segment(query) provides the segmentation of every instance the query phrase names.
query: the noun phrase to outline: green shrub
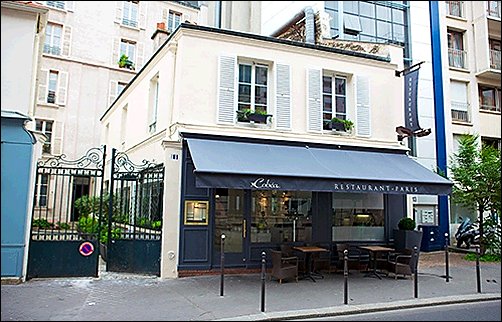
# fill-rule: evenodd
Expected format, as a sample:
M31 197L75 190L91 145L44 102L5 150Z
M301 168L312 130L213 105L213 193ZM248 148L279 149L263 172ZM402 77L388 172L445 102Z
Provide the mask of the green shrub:
M152 229L160 229L162 226L162 221L158 220L157 221L153 221L151 227L152 225Z
M93 234L98 233L99 229L99 224L98 220L93 217L87 216L81 216L79 219L77 226L77 230L80 232L84 233Z
M101 231L100 238L100 242L104 244L107 244L108 240L108 229L106 225L104 228L103 226ZM121 238L123 231L121 228L116 227L111 230L112 239L117 239Z
M407 217L402 217L398 224L398 228L401 230L414 230L416 226L416 225L415 221L411 218Z
M71 227L68 223L64 222L57 222L56 224L59 229L67 230L71 228Z
M35 219L34 221L33 219L32 227L36 227L44 229L48 229L54 226L53 225L53 224L48 222L46 219Z

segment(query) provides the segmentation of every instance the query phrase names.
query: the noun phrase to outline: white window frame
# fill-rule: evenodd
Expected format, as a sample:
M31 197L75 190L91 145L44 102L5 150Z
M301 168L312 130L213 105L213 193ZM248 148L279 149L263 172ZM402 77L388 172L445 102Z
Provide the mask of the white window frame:
M123 4L122 21L122 25L130 27L137 28L138 27L139 7L139 1L124 1ZM134 9L135 7L136 11L136 17L133 17Z
M35 193L35 207L42 208L46 208L48 207L49 199L48 201L49 195L49 189L50 175L48 174L38 174L37 183ZM42 186L45 186L46 188L45 194L41 194ZM45 203L41 203L41 198L45 196ZM41 182L44 177L46 178L46 182L45 183Z
M149 117L149 133L152 134L156 132L157 117L158 111L158 106L159 84L159 78L157 74L152 80L152 89L153 91L150 111L151 115Z
M46 5L52 8L58 9L61 10L66 10L66 1L45 1Z
M52 146L52 138L54 131L55 122L51 120L40 119L36 119L35 122L35 130L39 131L46 135L47 139L44 143L42 148L42 152L45 154L51 154ZM50 123L51 127L50 131L47 130L47 124Z
M63 26L60 24L50 22L48 23L47 23L45 39L43 50L44 53L54 55L60 56L62 52L63 34ZM56 38L54 34L54 30L57 28L55 27L59 28L60 32L59 41L59 45L55 44L57 38Z
M134 63L136 63L136 57L137 43L133 41L125 39L121 39L120 42L119 55L119 59L124 53L128 58L128 60ZM131 54L131 47L133 51L133 52L132 56Z
M269 101L270 99L270 66L264 63L251 62L243 61L238 61L237 80L237 89L236 87L237 95L237 110L240 110L239 105L244 104L248 105L252 112L256 111L257 105L255 101L256 91L256 87L262 87L266 88L267 97L267 101L265 105L259 103L258 106L265 110L268 113L270 113L269 107L270 105ZM251 87L250 94L250 102L241 102L239 94L239 85L248 85ZM250 83L240 81L240 65L251 66L251 78ZM267 74L266 85L258 84L256 82L256 68L258 67L267 69Z
M482 111L486 111L501 112L502 98L501 89L496 87L479 84L478 85L479 104L481 112ZM494 106L483 104L483 97L480 93L484 90L488 90L493 91L494 95Z
M322 82L321 86L322 96L322 114L323 128L324 130L325 121L329 121L333 118L336 117L340 119L347 119L348 114L347 110L348 108L347 103L348 77L334 73L324 73L322 76ZM345 109L344 113L337 113L336 108L336 98L343 98L345 103ZM336 81L342 79L340 80L344 80L345 94L337 94ZM325 76L331 78L331 93L324 92L324 80ZM325 96L331 96L331 111L324 111L325 105ZM328 120L324 120L324 114L331 113L331 118Z
M49 70L48 76L47 89L46 102L50 104L56 104L57 100L57 96L59 77L59 71L55 70ZM54 100L52 103L49 99L51 92L53 93ZM50 78L53 75L57 75L55 76L55 80Z
M117 91L116 96L117 94L116 98L117 97L120 95L127 85L127 83L122 82L118 81L120 82L117 82Z
M169 32L173 32L181 23L182 21L182 13L176 11L170 10L169 9L167 25L167 29ZM176 18L179 18L178 22L176 22Z

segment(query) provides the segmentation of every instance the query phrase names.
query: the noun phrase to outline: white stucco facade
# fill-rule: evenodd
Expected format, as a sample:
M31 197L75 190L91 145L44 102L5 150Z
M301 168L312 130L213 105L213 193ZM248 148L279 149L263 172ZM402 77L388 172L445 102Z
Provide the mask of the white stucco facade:
M173 37L153 58L103 116L101 120L104 129L103 144L121 149L131 156L148 156L164 163L165 169L163 227L161 270L161 277L176 277L179 256L180 196L182 183L181 166L182 133L191 133L248 138L256 138L297 142L308 142L371 148L404 149L395 136L395 127L401 125L404 112L402 108L403 94L403 81L395 75L395 71L402 69L402 49L395 46L386 46L390 60L358 57L351 52L339 53L313 46L309 48L233 32L219 32L215 29L206 29L187 25L176 32ZM231 57L237 61L254 61L269 66L268 104L267 112L273 116L267 124L238 123L235 112L237 105L233 107L233 121L224 123L219 119L221 103L219 96L220 74L222 70L221 59ZM338 135L331 131L309 129L308 105L309 89L308 74L310 70L318 70L322 73L334 72L347 78L347 117L355 122L355 128L350 135ZM278 129L277 100L278 65L288 66L290 73L291 126L286 129ZM359 135L362 124L357 115L357 101L361 91L361 78L367 81L371 110L368 115L370 127L369 134ZM157 125L155 134L149 134L149 98L152 81L158 76L159 88ZM378 95L385 92L390 95Z

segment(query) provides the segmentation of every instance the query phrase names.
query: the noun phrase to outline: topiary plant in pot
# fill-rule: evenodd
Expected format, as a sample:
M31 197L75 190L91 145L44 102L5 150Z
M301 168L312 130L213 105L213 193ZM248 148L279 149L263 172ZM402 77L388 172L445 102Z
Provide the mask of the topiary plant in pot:
M415 230L416 226L416 221L408 217L404 217L400 219L398 225L398 229L394 229L394 247L396 250L409 249L413 249L414 246L417 246L417 249L420 250L422 237L422 231Z

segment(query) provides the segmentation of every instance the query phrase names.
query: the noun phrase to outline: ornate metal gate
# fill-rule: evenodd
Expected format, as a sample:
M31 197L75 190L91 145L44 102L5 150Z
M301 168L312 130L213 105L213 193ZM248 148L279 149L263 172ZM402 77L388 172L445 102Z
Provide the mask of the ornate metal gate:
M88 149L86 155L77 160L66 160L64 155L39 161L36 170L36 181L34 193L32 219L28 260L27 278L40 277L59 277L98 276L98 238L102 222L101 215L104 208L106 196L103 195L104 160L106 155L106 147Z
M141 165L132 163L126 154L117 152L112 148L112 164L110 178L110 196L108 208L108 219L103 238L106 242L106 249L102 253L106 261L106 271L152 274L160 276L160 267L161 245L164 168L162 164L155 164L144 160Z

